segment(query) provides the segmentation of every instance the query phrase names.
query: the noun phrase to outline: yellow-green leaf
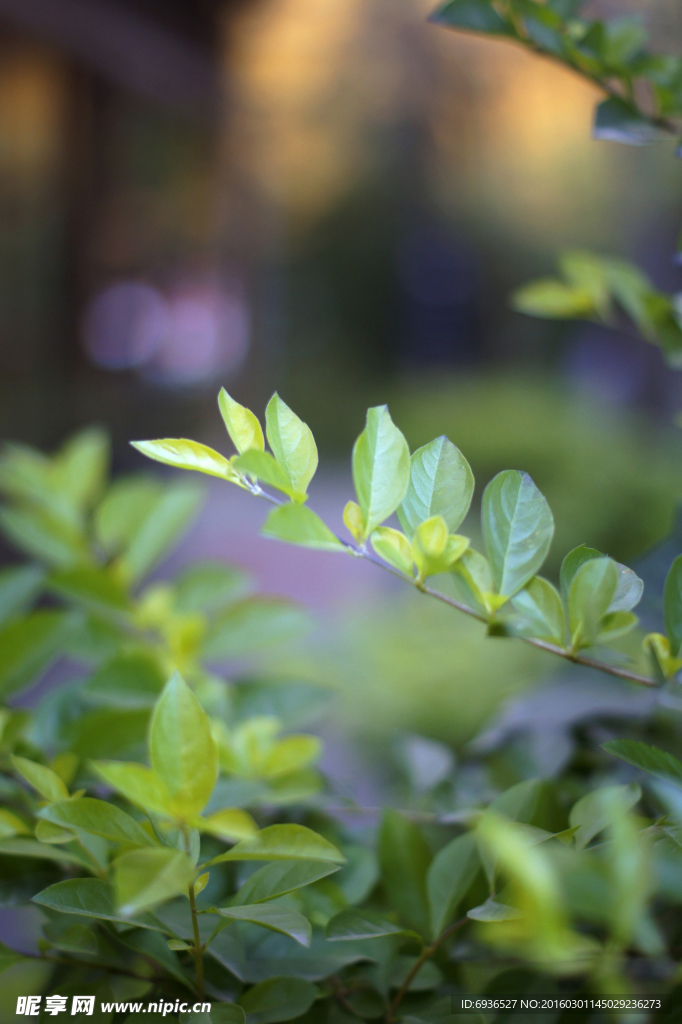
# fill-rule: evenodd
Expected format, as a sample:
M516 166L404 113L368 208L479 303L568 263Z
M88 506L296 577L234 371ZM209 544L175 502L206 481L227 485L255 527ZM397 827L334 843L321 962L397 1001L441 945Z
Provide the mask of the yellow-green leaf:
M150 459L182 469L197 471L237 483L241 482L228 459L208 446L186 439L167 438L147 441L131 442L132 446Z
M219 394L218 401L220 411L228 433L237 451L240 455L252 449L264 451L264 439L261 425L254 413L249 409L239 404L222 388Z
M266 409L266 430L268 441L277 462L286 476L290 487L294 492L305 494L318 466L318 452L311 430L282 400L276 392L272 397Z
M45 799L51 802L67 799L69 795L68 790L59 776L49 768L23 757L12 755L12 762L17 772Z

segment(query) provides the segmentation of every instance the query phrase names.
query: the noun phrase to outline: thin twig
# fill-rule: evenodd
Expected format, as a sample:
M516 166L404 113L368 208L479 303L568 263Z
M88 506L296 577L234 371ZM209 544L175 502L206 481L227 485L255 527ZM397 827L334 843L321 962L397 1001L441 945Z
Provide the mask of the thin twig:
M659 685L657 680L629 670L603 662L542 640L529 637L516 637L532 647L576 664L582 665L643 686L655 687ZM440 601L468 616L484 623L489 622L484 615L451 597L423 584L417 584L415 580L389 565L365 548L360 548L334 533L338 542L354 556L362 558L394 576L410 584L428 596ZM248 485L247 488L251 493L278 507L286 503L263 491L259 485Z
M408 990L411 983L420 969L426 961L430 959L440 946L446 940L469 920L465 915L449 927L429 946L424 949L407 975L395 998L391 1004L386 1017L386 1024L393 1024L394 1019L398 1008Z

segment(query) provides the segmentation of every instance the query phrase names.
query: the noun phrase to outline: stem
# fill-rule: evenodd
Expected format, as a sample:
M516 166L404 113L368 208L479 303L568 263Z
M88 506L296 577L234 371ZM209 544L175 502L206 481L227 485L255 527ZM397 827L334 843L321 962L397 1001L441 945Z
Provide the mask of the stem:
M195 890L194 881L188 886L188 894L191 913L193 932L193 946L192 950L194 959L197 983L197 993L200 999L204 999L203 949L200 936L196 903ZM189 833L184 825L182 829L187 854L190 856L190 846Z
M197 981L197 987L199 999L204 999L203 952L199 931L195 894L194 883L191 883L188 890L192 921L194 942L193 951Z
M517 637L526 644L576 664L596 669L610 675L648 687L655 687L659 685L656 679L582 655L542 640L528 637ZM384 562L380 558L369 551L358 547L335 534L339 543L353 555L368 561L394 576L407 582L423 593L483 623L487 623L488 619L482 614L456 600L417 581ZM253 494L266 500L277 507L286 504L257 486L248 488Z
M396 1013L415 976L426 961L431 958L443 942L447 940L450 936L467 922L468 918L464 916L449 927L429 946L425 948L407 975L395 998L391 1004L386 1017L386 1024L393 1024Z

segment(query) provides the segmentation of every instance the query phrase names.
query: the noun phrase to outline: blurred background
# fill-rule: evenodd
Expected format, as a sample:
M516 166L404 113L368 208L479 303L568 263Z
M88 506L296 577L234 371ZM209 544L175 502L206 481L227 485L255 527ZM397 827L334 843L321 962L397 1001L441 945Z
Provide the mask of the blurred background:
M127 443L132 438L188 436L228 451L215 400L220 385L260 412L274 389L313 427L326 468L314 485L312 504L336 525L350 489L346 457L368 405L386 401L413 448L445 432L470 459L480 487L501 468L526 468L550 500L558 527L547 574L555 577L562 554L583 541L630 563L669 533L680 492L680 441L671 419L682 406L682 377L665 368L656 349L638 340L584 324L535 321L509 310L508 293L531 277L552 272L556 251L574 245L636 259L662 289L679 290L682 274L671 258L682 219L682 168L670 145L633 148L589 139L594 90L558 67L504 44L455 34L429 24L424 0L0 0L0 431L3 437L51 449L72 430L97 422L112 432L117 470L149 470ZM292 595L315 609L319 628L268 669L320 680L342 692L339 719L353 732L412 731L460 745L489 720L502 699L544 679L556 666L523 646L484 641L479 628L398 590L369 566L262 541L257 534L263 514L250 497L216 484L198 523L165 573L199 556L232 560L255 572L262 589ZM602 3L602 11L643 12L661 49L682 47L682 12L675 0Z

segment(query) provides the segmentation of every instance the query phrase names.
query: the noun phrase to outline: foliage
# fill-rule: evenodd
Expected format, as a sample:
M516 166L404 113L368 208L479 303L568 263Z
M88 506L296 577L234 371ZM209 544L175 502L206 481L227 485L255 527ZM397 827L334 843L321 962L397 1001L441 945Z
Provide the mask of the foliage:
M679 130L674 120L682 117L682 57L653 53L646 48L648 33L637 15L618 16L605 20L591 17L582 11L589 6L581 0L548 0L547 4L532 0L447 0L431 16L432 22L458 30L471 31L517 43L536 53L555 60L600 88L606 97L595 109L594 137L636 145L674 137Z
M212 1000L214 1020L342 1022L349 1017L437 1021L448 1011L451 992L517 990L607 993L641 991L636 964L645 957L664 957L675 936L667 910L679 904L678 789L682 766L671 754L635 740L611 744L611 752L657 778L644 797L637 785L578 786L528 779L481 801L462 791L443 806L442 770L422 769L416 784L422 811L384 811L374 831L352 825L313 767L321 749L316 737L280 732L292 709L314 696L299 685L226 684L215 671L222 660L284 635L300 624L291 605L246 594L242 575L217 564L188 568L174 583L144 583L143 575L161 557L160 530L170 545L197 506L196 490L137 477L106 486L106 439L87 432L50 459L12 447L0 462L6 533L36 559L1 576L3 692L14 696L65 654L85 666L85 676L48 694L33 713L9 705L3 710L0 896L6 905L32 900L45 921L38 957L4 948L1 965L7 980L33 963L47 969L38 985L48 993L92 993L102 1002ZM279 401L280 418L271 460L282 472L264 470L291 500L271 513L266 529L272 536L376 560L424 592L432 574L446 575L491 633L522 637L579 660L632 626L642 584L632 572L594 549L578 548L565 557L558 587L537 575L551 540L553 523L549 507L526 473L503 471L484 492L482 516L485 556L457 533L472 499L473 477L464 456L444 437L412 454L385 407L372 411L354 459L357 510L345 514L353 541L337 538L303 502L314 458L313 438ZM235 456L197 455L192 444L146 442L143 450L208 473L225 459L224 479L262 495L258 468L243 455L262 450L256 417L223 395L227 426L246 449ZM657 678L675 674L682 632L677 562L666 583L666 634L647 638ZM75 451L91 477L63 469ZM467 962L483 957L487 967L474 983ZM403 532L383 524L398 509ZM631 676L630 669L603 661L605 670ZM69 529L69 549L56 543Z

